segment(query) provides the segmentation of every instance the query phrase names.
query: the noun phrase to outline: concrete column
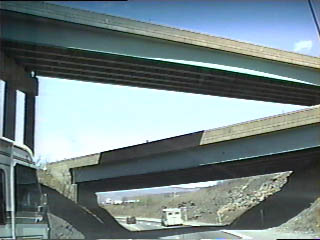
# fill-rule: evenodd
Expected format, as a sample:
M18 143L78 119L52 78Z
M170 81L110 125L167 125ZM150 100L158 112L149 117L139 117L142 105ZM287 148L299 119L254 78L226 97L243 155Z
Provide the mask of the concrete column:
M24 129L24 144L28 146L32 151L34 151L35 137L35 102L36 100L34 95L26 93L25 98L25 110Z
M4 107L4 114L3 125L4 123L3 130L3 136L12 140L15 140L16 119L16 102L17 96L16 89L11 86L10 83L6 82L5 86Z

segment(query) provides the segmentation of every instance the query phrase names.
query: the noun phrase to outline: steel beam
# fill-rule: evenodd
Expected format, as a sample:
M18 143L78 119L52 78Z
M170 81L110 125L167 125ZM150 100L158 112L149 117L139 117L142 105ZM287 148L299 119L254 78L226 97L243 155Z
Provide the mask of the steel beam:
M85 197L85 194L81 196L81 192L102 192L146 188L158 187L182 184L232 179L288 171L297 171L302 170L311 162L320 163L319 157L320 151L320 147L309 149L271 155L243 160L241 161L230 161L196 167L163 172L151 173L106 179L78 183L79 198ZM72 169L74 174L76 169Z
M117 163L108 163L73 169L75 183L120 177L150 173L163 172L196 167L232 161L240 162L248 159L277 154L285 152L290 152L302 149L308 149L320 146L320 123L315 124L259 135L211 144L204 145L175 152L171 152L143 157Z
M317 86L294 82L285 81L261 76L256 76L217 69L146 59L103 53L99 53L76 49L67 49L14 42L2 41L3 47L7 54L14 57L30 71L34 70L41 76L70 79L93 82L158 89L228 97L267 101L303 105L312 105L320 103L320 86Z

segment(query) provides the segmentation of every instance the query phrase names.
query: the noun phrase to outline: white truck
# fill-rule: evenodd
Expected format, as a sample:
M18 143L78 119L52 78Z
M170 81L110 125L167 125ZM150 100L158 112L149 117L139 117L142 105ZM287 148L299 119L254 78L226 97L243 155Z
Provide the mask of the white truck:
M161 225L166 227L169 226L182 225L184 221L183 220L182 216L182 212L180 208L166 208L162 210Z
M46 196L42 194L37 178L36 167L33 161L31 150L25 146L21 146L6 138L0 137L0 239L21 239L25 238L30 239L49 239L49 227L47 215L47 203Z

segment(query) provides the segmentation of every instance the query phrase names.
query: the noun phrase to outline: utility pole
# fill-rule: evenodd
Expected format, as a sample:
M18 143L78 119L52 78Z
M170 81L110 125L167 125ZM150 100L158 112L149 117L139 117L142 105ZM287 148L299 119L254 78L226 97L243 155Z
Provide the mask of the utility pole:
M319 41L320 39L320 0L308 0L308 2L311 12L313 19L318 33Z

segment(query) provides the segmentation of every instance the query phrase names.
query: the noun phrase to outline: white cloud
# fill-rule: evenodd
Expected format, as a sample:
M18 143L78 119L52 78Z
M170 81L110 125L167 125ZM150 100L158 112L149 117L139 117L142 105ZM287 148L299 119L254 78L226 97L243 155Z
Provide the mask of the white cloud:
M305 53L310 51L313 45L313 42L310 40L301 40L303 41L296 42L294 45L294 51L296 52L300 52Z

